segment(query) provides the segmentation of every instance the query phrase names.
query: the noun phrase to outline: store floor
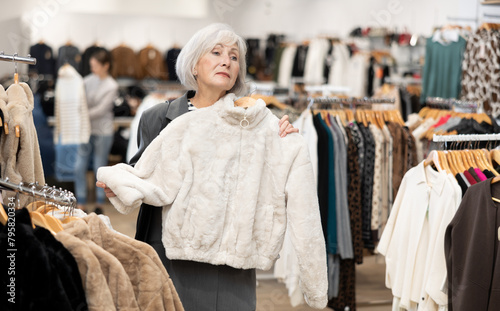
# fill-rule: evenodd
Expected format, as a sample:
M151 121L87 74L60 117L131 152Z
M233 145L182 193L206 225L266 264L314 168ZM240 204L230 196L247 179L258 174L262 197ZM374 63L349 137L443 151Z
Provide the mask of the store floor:
M357 309L361 311L387 311L391 310L390 303L392 299L390 291L384 287L385 273L385 265L382 256L368 256L364 258L364 264L356 266L357 289L356 287L357 301ZM301 311L318 310L310 308L306 305L293 308L290 304L285 286L270 277L272 275L267 271L258 271L257 301L257 311ZM131 237L135 236L135 227L138 211L136 210L130 214L126 215L121 214L114 209L110 204L103 205L104 214L108 216L114 229ZM90 204L87 210L92 211L94 207Z

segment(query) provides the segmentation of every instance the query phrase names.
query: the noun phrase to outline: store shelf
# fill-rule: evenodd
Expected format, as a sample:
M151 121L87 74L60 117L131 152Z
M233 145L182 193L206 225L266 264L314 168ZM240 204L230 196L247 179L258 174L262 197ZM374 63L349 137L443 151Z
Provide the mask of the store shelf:
M481 4L486 5L500 5L500 0L496 0L494 1L485 1L481 2Z

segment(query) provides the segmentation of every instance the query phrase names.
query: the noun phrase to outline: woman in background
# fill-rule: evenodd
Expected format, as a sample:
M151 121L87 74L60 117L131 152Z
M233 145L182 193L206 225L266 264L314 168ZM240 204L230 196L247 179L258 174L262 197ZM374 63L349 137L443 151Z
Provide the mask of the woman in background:
M92 160L94 174L98 168L108 164L108 158L113 142L113 135L114 131L113 120L114 115L113 113L114 101L118 95L118 83L110 76L111 62L111 56L109 52L105 50L100 50L91 55L90 61L90 67L92 73L84 78L84 83L91 127L91 134L89 143L79 145L75 168L75 190L79 209L86 209L88 191L86 174L91 160ZM96 213L103 213L100 207L104 202L106 197L104 190L96 187Z

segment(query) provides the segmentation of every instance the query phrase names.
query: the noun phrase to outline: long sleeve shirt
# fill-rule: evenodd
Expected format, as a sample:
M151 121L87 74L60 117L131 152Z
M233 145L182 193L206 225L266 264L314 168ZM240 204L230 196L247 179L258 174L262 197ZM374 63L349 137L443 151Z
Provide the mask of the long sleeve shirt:
M114 115L113 111L114 101L118 94L118 83L110 76L104 79L100 79L97 75L91 74L84 78L84 82L85 88L92 135L112 135L114 131L113 121Z

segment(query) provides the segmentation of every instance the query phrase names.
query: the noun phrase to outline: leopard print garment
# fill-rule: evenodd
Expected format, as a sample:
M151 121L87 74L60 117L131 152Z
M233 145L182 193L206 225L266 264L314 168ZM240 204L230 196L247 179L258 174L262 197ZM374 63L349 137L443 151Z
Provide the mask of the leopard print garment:
M470 36L467 43L462 66L463 73L462 84L462 99L469 100L477 100L482 101L486 112L491 112L496 118L500 113L500 32L493 30L489 31L484 29L480 29Z
M348 259L340 260L339 289L337 297L329 300L328 305L332 310L343 310L347 307L352 311L356 311L356 301L355 288L356 282L355 267L355 263L360 264L363 262L363 251L362 228L361 211L362 207L361 198L361 178L359 170L359 166L358 147L356 143L359 139L357 131L352 124L345 128L349 143L348 144L348 200L350 216L350 223L353 246L354 254L354 259Z

